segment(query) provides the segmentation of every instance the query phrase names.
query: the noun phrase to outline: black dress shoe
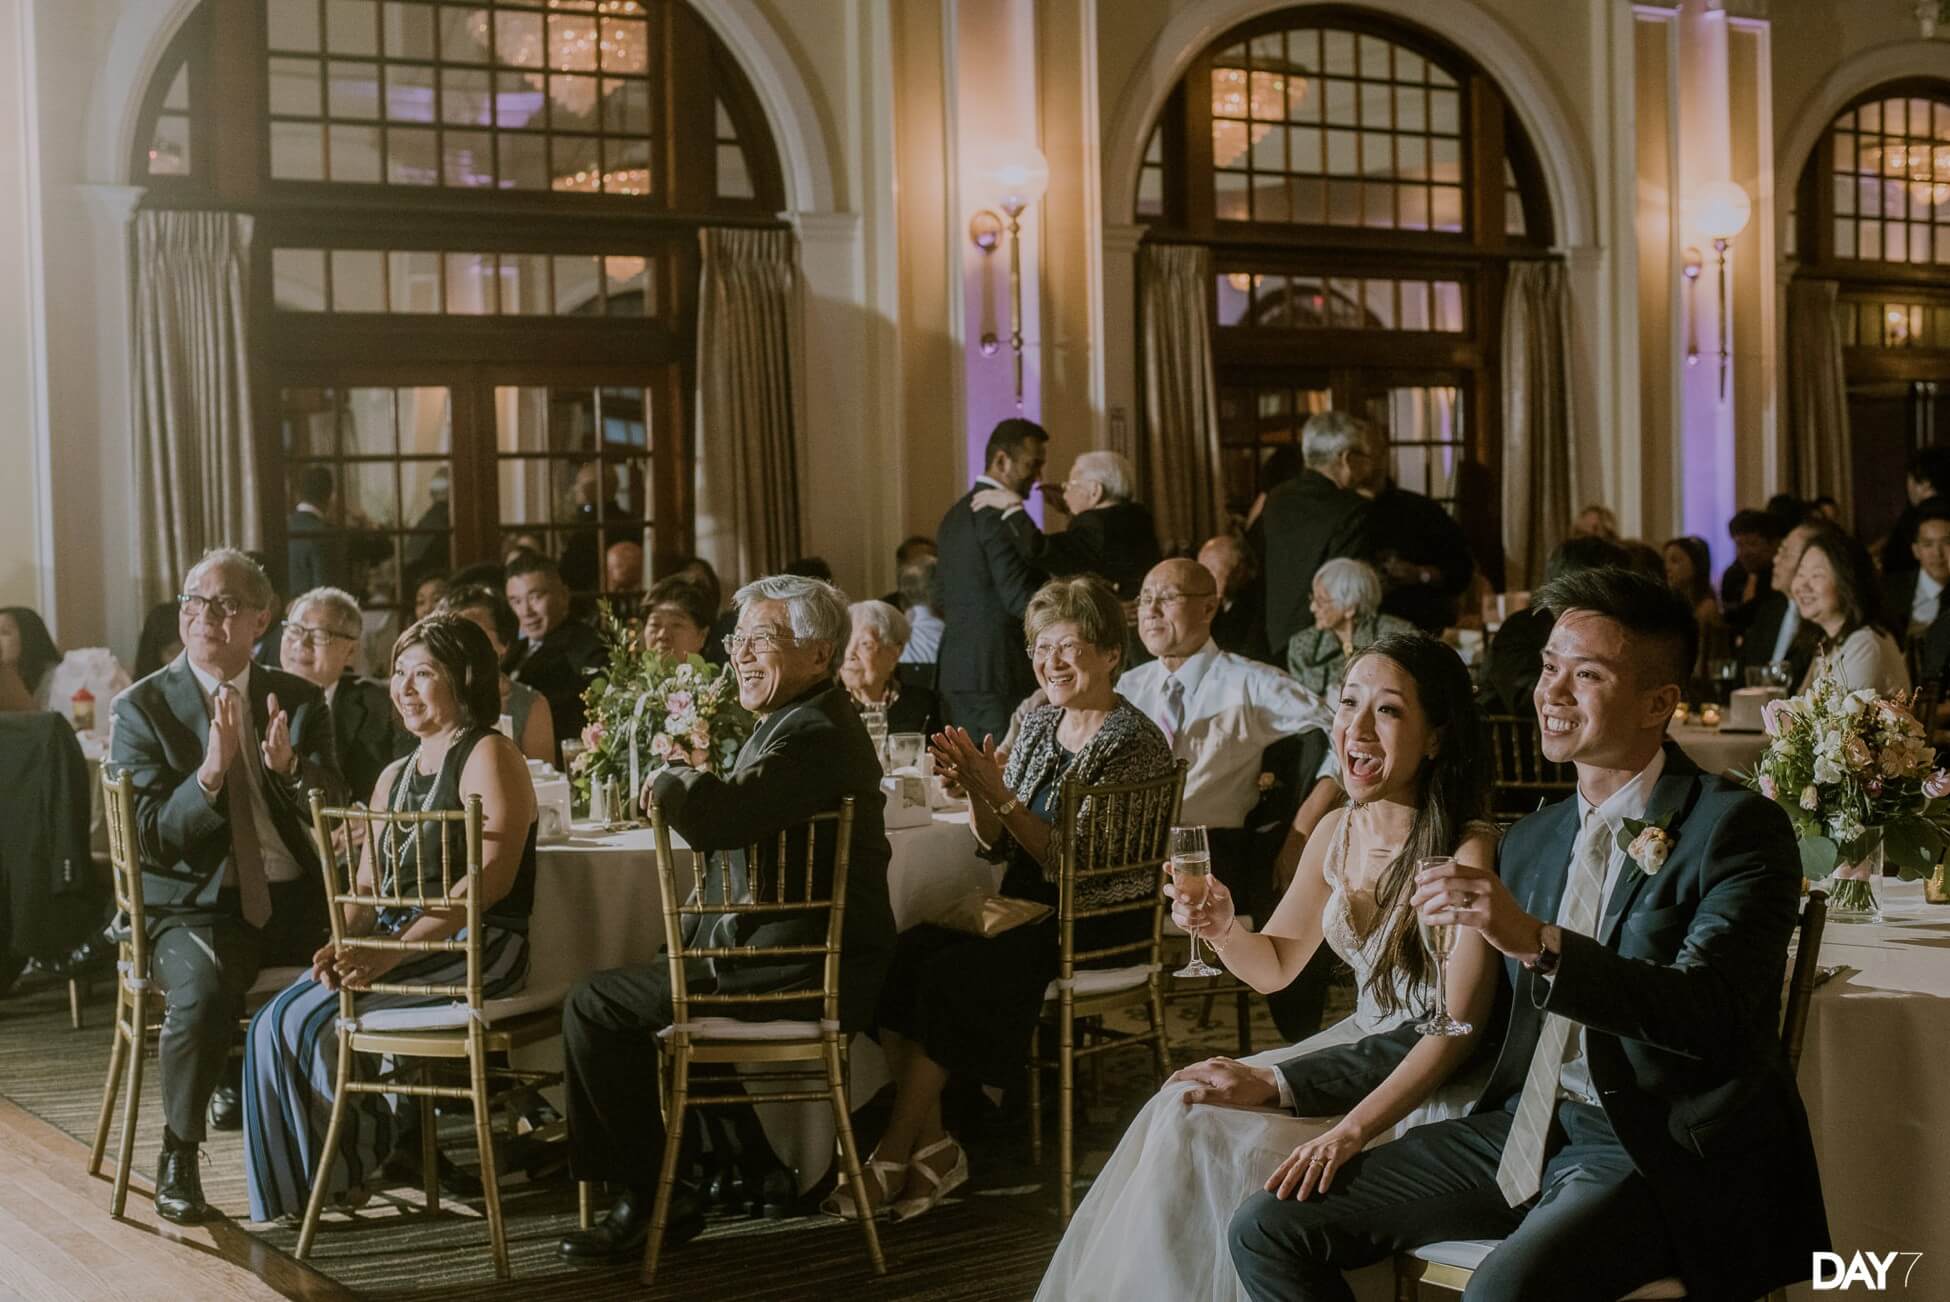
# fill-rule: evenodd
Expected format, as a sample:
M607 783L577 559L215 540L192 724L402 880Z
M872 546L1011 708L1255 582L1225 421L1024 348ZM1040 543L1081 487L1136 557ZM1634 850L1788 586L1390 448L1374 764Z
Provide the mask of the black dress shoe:
M590 1229L571 1232L559 1240L558 1255L572 1264L600 1264L643 1252L653 1211L652 1195L628 1190L618 1197L606 1214ZM680 1185L673 1191L664 1240L665 1248L675 1248L695 1238L704 1228L704 1206L697 1193Z
M210 1129L218 1131L237 1131L242 1129L243 1115L239 1090L236 1086L224 1085L218 1087L212 1095L207 1110L207 1123Z
M734 1164L727 1163L712 1176L705 1187L706 1198L710 1205L732 1210L742 1210L746 1203L746 1189L743 1175Z
M775 1221L784 1219L791 1213L798 1194L797 1182L792 1172L783 1166L775 1164L766 1169L762 1174L746 1173L743 1180L746 1205L751 1215Z
M196 1225L212 1219L213 1213L205 1201L200 1181L198 1148L193 1147L164 1149L160 1159L156 1181L155 1207L158 1215L170 1222L181 1225Z

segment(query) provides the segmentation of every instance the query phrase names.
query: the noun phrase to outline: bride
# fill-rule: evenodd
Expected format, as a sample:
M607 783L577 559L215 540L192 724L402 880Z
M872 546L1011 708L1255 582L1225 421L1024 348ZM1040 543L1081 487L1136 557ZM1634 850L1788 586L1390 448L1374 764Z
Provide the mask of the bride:
M1238 1061L1217 1057L1178 1072L1139 1114L1076 1212L1037 1294L1038 1302L1149 1298L1246 1302L1227 1253L1227 1228L1234 1210L1258 1187L1297 1199L1328 1194L1337 1168L1368 1144L1467 1110L1481 1082L1464 1072L1492 1006L1499 968L1476 932L1461 928L1447 974L1449 1012L1478 1030L1456 1038L1402 1036L1407 1055L1376 1065L1363 1096L1340 1117L1301 1118L1280 1100L1319 1101L1347 1082L1308 1081L1306 1056L1415 1021L1433 1002L1433 973L1408 902L1418 859L1445 853L1477 866L1493 867L1496 828L1485 822L1489 756L1466 672L1452 649L1421 635L1390 635L1361 650L1347 666L1332 733L1351 804L1327 817L1308 843L1296 876L1262 933L1254 934L1234 918L1230 896L1215 877L1199 907L1174 906L1178 924L1210 942L1230 971L1262 992L1280 989L1300 972L1323 939L1356 973L1359 995L1353 1014L1302 1043Z

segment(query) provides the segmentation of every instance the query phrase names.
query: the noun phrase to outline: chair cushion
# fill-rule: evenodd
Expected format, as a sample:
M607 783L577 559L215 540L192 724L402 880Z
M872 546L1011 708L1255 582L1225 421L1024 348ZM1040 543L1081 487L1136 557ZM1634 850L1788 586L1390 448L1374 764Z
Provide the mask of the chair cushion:
M1411 1250L1410 1255L1414 1258L1435 1264L1473 1271L1501 1241L1476 1239L1433 1243ZM1652 1282L1628 1294L1621 1302L1647 1302L1686 1299L1684 1284L1674 1277Z
M1080 997L1110 993L1130 989L1144 984L1148 979L1152 969L1147 965L1106 969L1091 969L1078 972L1074 980L1073 993ZM1059 982L1052 981L1045 990L1045 1001L1057 1001L1060 997Z
M308 966L278 966L261 968L247 994L246 998L268 997L276 994L298 979L308 974L310 970Z
M358 1019L361 1030L367 1032L391 1032L460 1029L467 1024L467 1008L463 1000L449 1003L406 1008L382 1009L361 1013ZM523 991L512 996L485 1001L482 1011L484 1022L490 1026L559 1005L568 991L565 983L550 987Z
M818 1040L823 1035L818 1021L747 1021L725 1017L694 1018L689 1025L693 1040L751 1041L777 1041ZM658 1031L659 1038L668 1039L674 1034L674 1027Z

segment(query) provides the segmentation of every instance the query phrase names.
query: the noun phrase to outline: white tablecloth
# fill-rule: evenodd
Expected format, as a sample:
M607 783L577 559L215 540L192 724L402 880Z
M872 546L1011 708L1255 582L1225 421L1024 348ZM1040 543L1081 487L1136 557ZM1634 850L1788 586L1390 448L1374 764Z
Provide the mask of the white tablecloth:
M646 828L607 834L581 831L565 842L539 846L531 939L530 991L562 990L595 970L655 961L663 941L663 923L652 832ZM942 811L928 825L890 831L889 893L897 926L904 930L934 917L956 900L974 891L991 892L999 885L999 867L979 858L966 811ZM760 1119L779 1158L798 1171L803 1189L823 1176L834 1150L834 1133L829 1108L824 1103L760 1107ZM856 1035L850 1051L850 1090L855 1104L871 1096L887 1079L884 1060L873 1040ZM559 1041L523 1055L524 1066L560 1068ZM644 1106L657 1106L646 1081ZM673 834L673 849L684 846Z
M1765 750L1769 740L1765 732L1734 732L1691 723L1683 725L1671 725L1667 733L1704 772L1718 774L1728 774L1734 770L1750 771Z
M1883 925L1828 924L1819 961L1850 968L1818 988L1812 1003L1799 1074L1799 1088L1810 1115L1834 1249L1845 1258L1856 1252L1922 1252L1907 1294L1892 1286L1891 1293L1916 1298L1950 1298L1950 906L1924 903L1921 885L1885 878L1876 883L1886 915ZM1805 1284L1790 1292L1795 1298L1812 1298L1812 1290Z

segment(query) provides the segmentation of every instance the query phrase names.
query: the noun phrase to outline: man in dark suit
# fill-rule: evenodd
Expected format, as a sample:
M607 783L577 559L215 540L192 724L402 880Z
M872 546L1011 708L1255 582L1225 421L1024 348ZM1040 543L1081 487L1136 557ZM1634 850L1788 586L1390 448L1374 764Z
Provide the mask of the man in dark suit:
M1539 676L1543 649L1549 636L1552 620L1549 612L1533 606L1509 614L1490 643L1487 676L1491 711L1523 716L1531 714L1534 687ZM1547 559L1545 578L1547 583L1597 567L1630 565L1630 555L1618 543L1593 535L1570 537L1553 549Z
M351 669L363 626L360 607L350 594L335 588L319 588L300 594L291 604L281 631L279 667L323 691L332 719L336 760L351 799L371 801L378 777L386 765L411 749L410 738L396 725L386 688L356 676Z
M1275 658L1267 641L1257 563L1251 548L1236 533L1223 533L1206 540L1197 553L1198 562L1211 573L1219 592L1220 608L1212 623L1211 638L1225 651L1284 669L1283 657Z
M1046 535L1023 507L1023 496L1002 488L985 489L974 496L975 510L1001 509L1012 536L1033 568L1052 579L1091 573L1106 580L1124 601L1134 600L1147 572L1162 558L1150 510L1132 500L1135 474L1127 459L1110 451L1091 451L1078 456L1062 489L1063 508L1072 519L1065 531Z
M846 690L832 680L851 624L844 597L828 583L796 576L777 576L749 585L738 594L739 617L732 660L741 702L760 722L727 776L674 767L657 774L646 793L693 851L730 851L731 890L749 900L744 847L764 842L851 797L854 803L841 956L841 1024L849 1032L870 1026L896 933L885 876L892 853L883 828L880 761ZM600 1224L564 1237L559 1253L572 1262L594 1264L642 1252L666 1133L655 1105L658 1056L654 1036L674 1020L668 963L661 962L598 973L574 987L563 1008L563 1030L572 1170L578 1179L620 1183L624 1190ZM819 990L823 960L815 956L761 967L749 962L717 961L693 979L720 993ZM824 943L824 917L788 917L772 923L726 916L686 923L707 933L705 944L727 947ZM695 1235L702 1226L702 1205L693 1190L679 1189L666 1233L673 1244ZM768 1006L755 1017L800 1018L818 1016L812 1001ZM815 845L815 881L830 887L834 847L826 841ZM706 878L707 899L723 901L723 876Z
M1383 473L1369 511L1375 550L1372 560L1386 585L1381 611L1407 620L1434 636L1457 623L1460 599L1476 569L1467 536L1450 512L1430 497L1398 486ZM1385 464L1378 457L1373 466L1378 470Z
M591 676L605 662L605 648L595 629L570 617L570 593L553 561L534 552L521 552L508 562L506 569L506 595L519 620L521 640L511 652L507 668L512 678L541 693L549 701L558 747L562 741L579 737L587 717L582 694Z
M1664 733L1695 659L1698 635L1689 601L1652 577L1609 568L1571 576L1540 590L1539 603L1556 614L1535 699L1548 758L1576 766L1578 793L1517 824L1500 849L1501 872L1455 864L1418 873L1412 903L1428 921L1470 927L1503 956L1511 992L1502 1045L1485 1090L1470 1115L1422 1126L1377 1149L1307 1143L1283 1167L1297 1197L1254 1192L1234 1216L1229 1239L1242 1282L1253 1299L1351 1299L1343 1272L1434 1241L1501 1239L1474 1273L1470 1297L1611 1302L1656 1279L1678 1275L1690 1298L1752 1298L1808 1276L1812 1253L1830 1247L1809 1125L1777 1035L1783 971L1800 904L1800 865L1791 823L1778 805L1693 765ZM1311 1116L1349 1081L1405 1054L1416 1034L1410 1028L1283 1064L1294 1108ZM1248 1068L1205 1064L1213 1089L1266 1102L1279 1088Z
M185 653L116 698L110 768L132 774L153 980L165 991L165 1019L158 1050L166 1130L154 1197L159 1216L184 1225L207 1219L197 1160L207 1121L229 1129L240 1123L235 1097L216 1098L247 993L261 966L308 964L327 934L317 860L301 800L309 787L341 791L324 694L298 677L251 663L250 645L270 620L271 587L261 568L240 552L220 548L205 555L185 579L178 626Z
M369 531L346 529L333 518L337 502L335 479L328 467L313 465L300 475L297 504L287 518L287 593L301 593L317 587L330 586L361 592L365 590L365 567L383 561L392 553L389 540Z
M1269 492L1252 536L1263 567L1264 613L1269 643L1276 653L1284 649L1295 632L1313 626L1309 603L1314 575L1324 561L1337 557L1367 558L1374 549L1370 503L1353 491L1353 486L1368 477L1376 457L1376 439L1367 424L1344 412L1329 411L1309 417L1302 434L1303 467L1295 477Z
M1037 688L1025 646L1021 617L1042 579L1016 543L1000 511L974 509L974 497L985 489L1004 489L1021 499L1038 479L1046 457L1048 434L1034 422L1013 418L997 424L986 448L986 470L972 489L948 510L935 534L939 556L936 575L943 629L937 680L947 722L966 728L973 737L994 736L999 742L1007 733L1012 711Z
M1719 590L1723 622L1737 634L1744 632L1752 621L1756 605L1770 589L1773 560L1785 532L1776 516L1764 510L1744 509L1735 514L1729 522L1729 535L1735 546L1736 558L1723 574Z
M1912 550L1917 525L1924 507L1937 504L1950 504L1950 447L1930 446L1914 452L1907 463L1905 483L1908 503L1884 543L1879 558L1885 573L1894 574L1916 569L1918 562Z
M1754 603L1752 618L1741 640L1738 657L1744 668L1783 659L1791 665L1791 684L1799 684L1812 660L1820 630L1803 622L1789 592L1797 567L1817 524L1804 523L1789 530L1774 554L1769 592Z

